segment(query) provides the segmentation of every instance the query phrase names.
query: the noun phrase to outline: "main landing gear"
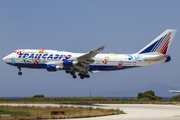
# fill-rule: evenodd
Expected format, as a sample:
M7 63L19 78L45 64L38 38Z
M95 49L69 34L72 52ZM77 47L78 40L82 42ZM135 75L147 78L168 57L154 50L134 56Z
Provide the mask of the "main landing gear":
M22 75L21 68L22 67L18 67L19 70L18 75Z
M87 73L82 74L84 73L82 73L77 74L79 75L81 79L88 78L90 78L90 75ZM77 76L76 77L75 72L72 72L70 73L74 79L78 77Z
M75 72L71 72L72 77L75 79L77 76L76 77Z
M91 76L87 73L84 74L82 73L77 74L79 75L81 79L88 78Z

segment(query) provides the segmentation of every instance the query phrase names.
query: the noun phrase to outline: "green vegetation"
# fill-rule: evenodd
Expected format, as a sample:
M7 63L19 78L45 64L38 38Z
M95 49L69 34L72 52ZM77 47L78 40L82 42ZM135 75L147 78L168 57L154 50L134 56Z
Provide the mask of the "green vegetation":
M80 97L70 98L72 97L58 98L51 98L53 97L48 98L44 97L46 98L31 97L26 97L28 98L20 98L20 101L121 101L121 98L114 98L110 99L103 97L94 97L90 98Z
M121 101L121 98L113 98L110 100L115 101Z
M137 98L129 98L128 101L137 101L139 99Z
M170 99L168 100L171 101L180 101L180 95L176 95L178 96L174 96Z
M138 98L139 100L143 99L156 100L163 100L163 98L161 97L155 96L155 95L154 91L150 90L151 91L147 91L143 93L139 92L141 93L138 93Z
M44 98L44 95L36 95L32 97L39 98Z
M29 117L31 115L27 112L23 111L17 111L19 112L15 111L12 111L8 110L0 109L0 115L10 115L15 117L18 116L22 116ZM0 106L0 108L1 108L1 107Z
M25 102L25 104L30 103L39 104L37 103L42 104L47 104L45 103L52 104L177 104L177 101L163 100L149 100L149 98L143 98L139 100L138 98L131 98L122 100L120 99L115 98L109 99L105 98L104 101L102 98L101 100L95 99L89 99L89 101L87 97L87 99L81 98L76 98L76 101L75 98L21 98L21 100L14 100L6 101L4 100L0 101L1 105L3 103L20 103L24 104Z
M8 117L4 117L0 116L0 119L27 119L25 120L32 119L60 119L77 118L95 117L100 116L113 115L124 114L124 112L118 109L105 109L101 108L85 107L72 107L74 106L69 107L65 106L55 107L29 107L25 106L23 107L17 106L19 107L7 106L0 106L0 115L7 114L12 115ZM65 111L65 114L59 115L51 115L51 111Z
M178 101L180 101L180 95L176 96L173 96L171 99L167 100L163 100L163 98L158 96L155 96L155 92L151 90L143 93L138 93L138 97L136 98L131 98L123 100L120 98L114 98L110 99L103 97L91 97L93 98L86 97L77 97L71 98L73 97L56 98L48 97L44 97L44 95L36 95L32 97L20 98L20 100L10 100L10 98L5 98L7 99L0 98L0 103L42 103L49 103L66 104L178 104Z
M10 98L7 98L3 99L5 98L0 98L0 101L10 101Z

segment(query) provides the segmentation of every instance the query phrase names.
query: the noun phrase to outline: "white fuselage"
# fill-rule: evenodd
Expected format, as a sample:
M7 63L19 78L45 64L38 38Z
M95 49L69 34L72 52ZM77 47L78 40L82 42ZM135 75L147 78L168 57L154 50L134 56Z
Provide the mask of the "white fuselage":
M77 58L80 56L87 53L75 53L62 51L54 50L46 50L28 49L24 49L22 50L17 50L14 52L3 58L3 61L7 63L8 64L19 67L32 68L42 68L46 69L47 67L47 65L52 64L59 66L61 66L63 70L69 71L70 69L67 68L63 69L63 64L64 60L70 60L77 61ZM144 66L156 64L165 62L166 60L166 58L157 60L155 61L144 61L144 59L153 58L151 57L156 57L159 55L133 54L116 54L110 53L112 54L98 54L94 57L92 59L96 60L90 65L89 66L89 71L103 71L120 70L124 69L129 68Z
M65 73L69 73L74 77L72 78L76 78L75 72L76 73L77 72L81 79L88 78L91 76L87 73L89 72L110 71L117 70L121 70L125 69L130 68L145 66L162 63L171 61L171 58L167 53L168 50L177 30L172 29L168 29L165 31L138 52L134 54L116 54L112 53L108 54L99 54L105 47L105 45L98 48L87 53L75 53L56 50L30 49L20 49L15 51L7 56L3 58L3 61L8 64L18 67L19 71L18 74L22 76L21 68L26 68L47 69L47 71L51 71L64 70L67 72Z

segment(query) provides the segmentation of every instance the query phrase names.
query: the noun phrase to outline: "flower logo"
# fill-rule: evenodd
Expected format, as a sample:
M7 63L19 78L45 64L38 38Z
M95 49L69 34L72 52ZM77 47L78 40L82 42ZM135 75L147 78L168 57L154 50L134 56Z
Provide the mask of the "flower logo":
M123 68L123 61L119 61L121 62L118 62L118 68Z
M126 59L130 60L133 59L132 55L128 54L126 55Z
M110 60L108 56L105 56L104 60L102 61L104 64L108 64L106 63ZM102 59L101 58L101 60L102 60Z
M41 60L37 57L36 57L33 64L36 65L38 65L40 61Z
M17 53L18 55L22 55L20 54L23 52L19 51Z

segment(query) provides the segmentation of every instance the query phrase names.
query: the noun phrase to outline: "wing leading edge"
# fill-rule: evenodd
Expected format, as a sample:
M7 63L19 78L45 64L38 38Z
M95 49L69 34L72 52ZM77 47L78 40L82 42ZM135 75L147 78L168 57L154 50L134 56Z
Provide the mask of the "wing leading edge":
M103 46L102 46L99 48L95 50L91 51L88 53L81 56L77 58L78 62L83 62L87 60L91 59L104 49L105 45Z

